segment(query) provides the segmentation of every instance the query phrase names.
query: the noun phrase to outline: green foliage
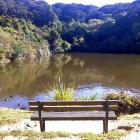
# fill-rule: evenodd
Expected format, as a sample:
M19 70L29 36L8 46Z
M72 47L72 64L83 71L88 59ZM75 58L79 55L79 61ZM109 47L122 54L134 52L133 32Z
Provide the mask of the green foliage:
M58 83L57 83L53 85L55 86L51 87L51 91L53 91L54 95L54 100L58 101L62 101L60 100L64 101L67 100L65 101L74 100L74 92L75 94L74 89L75 86L72 84L70 84L66 85L59 77L59 79Z
M66 41L63 41L61 45L61 47L65 50L69 50L71 48L71 44Z
M45 41L44 36L42 30L38 28L29 21L25 21L24 19L20 19L8 17L3 16L1 17L0 18L0 55L0 59L2 59L5 57L8 59L15 59L21 55L27 56L28 54L28 57L37 55L37 48L40 47L44 48L49 47L47 40ZM44 52L45 55L45 53L49 54L49 52ZM2 48L4 51L4 53L2 53ZM49 49L44 49L47 50Z
M71 48L71 44L66 41L64 41L61 39L60 39L56 41L55 44L56 49L54 51L57 53L64 53L65 51L69 51Z
M94 6L87 5L75 4L63 4L59 3L54 5L53 6L54 10L60 20L61 21L65 22L69 22L73 20L74 19L77 23L77 21L82 22L86 22L87 20L99 17L100 17L100 19L103 14L100 12L98 12L98 7Z
M128 4L117 4L109 6L106 6L99 8L92 6L86 6L75 4L57 4L53 5L54 8L59 18L59 20L65 23L63 26L63 30L61 33L62 39L67 41L72 44L71 51L74 52L87 52L120 53L140 53L139 40L140 37L139 32L139 20L140 16L139 12L140 8L140 3L139 1ZM127 23L129 24L124 24Z
M117 4L104 6L100 8L95 6L90 5L72 4L62 4L58 3L51 6L44 1L28 0L0 0L0 26L5 33L8 33L13 36L12 38L17 41L17 40L21 40L23 44L27 45L29 41L30 46L34 47L36 46L44 40L48 41L50 45L49 49L53 52L64 52L68 51L75 52L89 52L112 53L135 53L140 54L140 21L139 23L140 15L139 13L140 9L140 1L136 1L132 3L128 4Z
M58 47L54 50L55 52L56 53L64 53L64 49L60 47Z
M5 59L6 53L7 52L6 48L5 48L2 46L0 46L0 60L1 60Z
M20 54L24 54L25 52L25 48L23 44L19 42L16 44L15 44L14 48L13 46L14 54L19 55Z
M55 30L51 30L50 33L50 41L53 42L59 39L60 39L60 34Z
M83 97L76 99L79 100L97 100L97 94L87 97Z
M57 18L54 12L50 6L45 2L44 1L28 0L0 0L0 15L7 15L11 17L24 18L24 19L33 21L34 24L41 26L47 23L47 24Z
M107 97L103 98L106 100L118 100L119 102L119 109L118 111L120 111L117 113L122 114L120 113L126 114L130 114L140 112L140 99L139 97L131 96L126 93L111 93L105 96Z
M0 46L0 54L4 54L5 52L5 48Z

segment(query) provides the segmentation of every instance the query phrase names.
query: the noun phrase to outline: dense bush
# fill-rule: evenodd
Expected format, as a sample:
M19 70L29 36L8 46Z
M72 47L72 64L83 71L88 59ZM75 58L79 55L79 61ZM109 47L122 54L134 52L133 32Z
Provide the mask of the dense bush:
M127 114L131 114L135 113L140 112L140 97L132 96L131 96L126 93L121 94L123 93L111 93L107 95L106 95L104 99L107 100L118 100L119 102L119 108L117 113L122 114L120 113Z
M18 40L22 40L22 42L30 42L31 46L38 46L37 42L41 43L43 39L44 40L49 42L49 49L53 52L63 52L67 51L76 52L88 52L111 53L131 53L140 54L140 1L137 0L131 3L121 4L107 5L100 8L95 6L90 5L72 4L60 4L50 5L42 0L0 0L0 26L5 33L8 33ZM2 17L5 16L5 18Z
M24 19L20 19L8 17L3 16L1 17L0 18L0 59L8 58L9 59L14 59L19 56L24 55L24 56L27 55L29 56L38 54L37 53L39 48L45 48L49 48L49 44L48 43L45 39L44 35L41 29L40 29L34 25L29 21L25 21ZM48 49L44 49L46 50Z
M14 53L17 55L24 54L25 52L25 48L23 44L19 43L17 43L17 45L16 43L14 47L13 50L14 48Z
M4 47L0 46L0 60L4 59L6 50L5 49Z
M42 26L49 23L49 22L54 21L52 20L56 18L56 16L50 5L48 5L45 1L41 0L10 0L0 0L0 15L7 15L11 17L22 18L26 19L27 20L31 20L35 25Z
M133 53L140 54L140 33L139 35L140 29L140 21L139 23L140 15L139 13L140 9L140 1L136 1L132 3L122 4L117 4L109 6L108 5L101 8L100 8L93 6L87 6L76 4L57 4L53 5L54 11L55 11L57 15L59 20L63 23L63 29L60 33L62 39L67 41L68 42L72 45L71 50L73 52L88 52L111 53Z

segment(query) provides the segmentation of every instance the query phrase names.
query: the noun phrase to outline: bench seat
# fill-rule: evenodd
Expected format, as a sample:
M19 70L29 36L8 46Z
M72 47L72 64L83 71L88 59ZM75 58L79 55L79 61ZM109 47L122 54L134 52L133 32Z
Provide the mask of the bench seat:
M106 118L106 112L104 111L92 111L94 112L88 111L78 111L76 112L42 112L42 120L46 120L44 121L51 120L105 120ZM109 111L108 118L108 120L116 120L117 118L117 117L114 111ZM40 120L39 119L39 117L38 112L34 112L31 118L31 120L36 121Z

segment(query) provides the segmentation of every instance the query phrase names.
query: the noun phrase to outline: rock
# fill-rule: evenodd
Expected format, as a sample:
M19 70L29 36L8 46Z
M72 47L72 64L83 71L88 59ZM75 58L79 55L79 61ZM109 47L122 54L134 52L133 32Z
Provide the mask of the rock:
M18 103L18 107L21 107L21 103Z
M123 129L127 131L134 129L134 126L118 126L118 129Z
M25 125L28 127L33 127L28 123Z
M11 96L8 97L13 98L12 94Z
M34 127L37 127L37 124L34 124Z
M137 129L136 132L140 132L140 130Z
M20 107L21 110L26 110L28 108L24 107Z
M4 99L5 102L8 102L8 99Z

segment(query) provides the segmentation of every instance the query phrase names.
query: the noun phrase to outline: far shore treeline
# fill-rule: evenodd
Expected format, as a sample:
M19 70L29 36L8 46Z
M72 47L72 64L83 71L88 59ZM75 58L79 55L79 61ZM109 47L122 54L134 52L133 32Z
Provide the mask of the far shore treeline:
M63 4L59 3L52 5L50 5L46 2L42 0L0 0L0 60L13 60L17 58L33 58L37 56L48 55L52 52L56 53L71 52L83 52L106 53L115 53L140 54L140 1L137 0L132 3L119 4L109 5L104 6L100 8L96 6L91 5L71 4Z

